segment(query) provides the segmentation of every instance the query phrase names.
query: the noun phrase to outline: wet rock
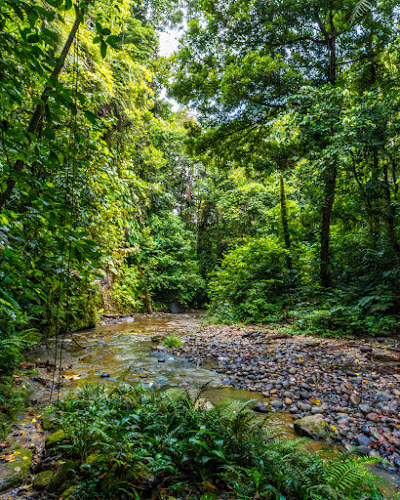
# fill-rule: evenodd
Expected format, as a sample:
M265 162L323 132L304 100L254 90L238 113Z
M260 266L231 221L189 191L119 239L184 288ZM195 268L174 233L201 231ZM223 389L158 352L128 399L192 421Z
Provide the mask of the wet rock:
M252 409L257 412L264 413L268 413L269 411L268 405L265 404L261 402L257 402L253 407Z
M19 448L11 450L13 461L2 463L0 469L0 492L12 487L21 485L26 481L32 462L32 451L30 450Z
M49 470L48 470L40 472L33 481L32 485L35 490L44 490L52 480L54 475L53 471Z
M160 343L164 341L166 337L165 335L155 335L151 337L151 341L155 343Z
M321 415L317 414L318 415L310 415L298 420L294 421L294 428L299 434L303 435L317 439L324 437L326 434L327 423Z

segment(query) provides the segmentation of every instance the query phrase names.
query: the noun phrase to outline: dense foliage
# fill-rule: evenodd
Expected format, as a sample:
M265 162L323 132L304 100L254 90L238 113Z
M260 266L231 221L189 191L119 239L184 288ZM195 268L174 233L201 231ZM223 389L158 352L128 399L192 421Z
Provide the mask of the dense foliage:
M93 325L99 310L118 312L168 310L171 303L186 307L201 307L209 303L212 316L220 321L297 321L296 328L343 333L397 333L400 315L399 173L398 13L395 2L312 1L147 1L126 0L103 3L93 1L50 0L40 5L32 0L1 0L0 233L0 367L5 373L18 363L21 349L38 338ZM183 12L189 23L178 53L170 59L159 56L158 30L179 22ZM163 96L166 85L173 96L190 109L174 113Z
M231 492L227 498L243 499L303 499L326 500L335 498L361 500L381 499L382 495L367 470L367 465L376 459L370 457L356 458L344 454L340 462L323 453L309 454L302 445L303 441L281 441L273 437L266 423L256 418L247 405L235 403L208 409L202 398L192 401L188 395L180 393L171 396L139 388L120 386L107 393L100 388L84 389L77 398L62 401L53 411L53 418L60 422L70 442L60 446L59 451L74 461L75 485L74 494L82 498L140 498L182 496L190 489L190 498L217 498L213 495L200 494L206 488Z
M217 268L210 285L212 307L220 320L264 321L301 319L298 325L307 329L329 329L344 333L398 333L399 307L399 225L398 136L399 98L398 75L398 13L394 2L310 1L211 1L188 2L189 27L176 58L172 95L197 111L198 122L189 124L189 146L205 165L198 196L199 262L207 255L213 256L211 270ZM227 184L235 178L237 187Z

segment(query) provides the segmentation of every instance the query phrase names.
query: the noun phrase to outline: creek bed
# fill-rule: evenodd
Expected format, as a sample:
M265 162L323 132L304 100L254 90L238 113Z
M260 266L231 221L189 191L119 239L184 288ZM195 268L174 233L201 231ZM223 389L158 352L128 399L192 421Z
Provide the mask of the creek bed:
M168 314L157 316L137 316L133 318L124 318L116 324L107 324L76 333L72 338L50 339L47 347L36 350L33 354L36 360L50 364L57 358L57 367L61 364L64 368L57 380L61 381L61 388L58 392L63 394L87 383L108 384L123 380L128 383L164 389L173 388L188 389L191 393L207 383L209 384L203 396L213 404L233 401L266 400L261 394L245 390L238 390L229 386L230 381L227 376L213 371L214 364L210 362L198 366L181 357L162 350L153 350L154 344L151 340L153 336L166 336L170 334L183 334L195 330L200 324L200 316L184 314L177 315ZM293 429L293 420L290 414L286 412L268 414L267 420L276 430L276 435L283 438L292 439L298 437ZM397 487L399 479L397 475L388 473L374 466L372 472L383 478L390 489ZM308 447L312 451L328 448L324 441L310 441ZM102 378L105 373L110 376Z

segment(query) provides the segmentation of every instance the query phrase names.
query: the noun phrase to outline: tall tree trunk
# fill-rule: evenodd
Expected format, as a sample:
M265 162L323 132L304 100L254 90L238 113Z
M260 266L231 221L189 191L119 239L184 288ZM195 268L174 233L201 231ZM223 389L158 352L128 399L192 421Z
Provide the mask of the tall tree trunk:
M36 107L29 123L26 133L28 144L31 144L33 136L36 134L39 125L49 98L49 92L54 86L58 79L65 62L68 53L74 40L80 25L80 15L77 14L73 25L60 55L57 60L56 64L49 79L50 84L46 86ZM15 162L14 167L6 183L6 187L4 191L0 196L0 212L11 197L15 185L19 174L25 166L25 161L20 159Z
M396 214L396 210L391 198L390 186L388 176L388 166L385 162L384 168L385 190L385 196L387 204L385 217L387 228L388 235L393 248L395 252L400 266L400 244L396 234L396 219L395 221Z
M291 241L288 222L286 201L285 188L283 176L280 176L280 197L281 219L285 244L286 249L288 250L287 261L287 265L289 270L291 271L293 267L292 264L292 256L290 252L291 248Z
M335 165L331 171L328 179L326 179L324 189L324 204L322 208L321 235L320 258L320 277L321 285L326 288L330 287L331 283L330 264L330 230L333 206L334 202L337 172L337 168Z

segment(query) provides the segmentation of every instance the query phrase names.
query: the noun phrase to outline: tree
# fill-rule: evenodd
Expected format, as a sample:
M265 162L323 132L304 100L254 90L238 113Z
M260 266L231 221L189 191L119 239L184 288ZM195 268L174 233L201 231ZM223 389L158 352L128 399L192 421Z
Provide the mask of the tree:
M394 35L390 33L393 15L393 6L383 6L379 13L373 12L368 16L355 18L353 26L349 21L355 2L343 0L301 2L292 0L264 2L259 0L218 2L204 1L196 3L198 17L191 20L178 55L173 95L186 104L197 108L208 134L212 139L211 144L220 143L219 148L227 145L226 139L235 138L229 142L229 148L237 149L242 155L245 149L256 147L261 148L273 122L280 113L296 106L296 95L303 86L319 87L341 85L341 74L354 59L355 48L360 47L355 57L371 59L381 52ZM324 168L324 201L321 205L320 246L320 274L321 284L326 287L330 286L329 255L330 229L338 171L337 161L332 158Z

